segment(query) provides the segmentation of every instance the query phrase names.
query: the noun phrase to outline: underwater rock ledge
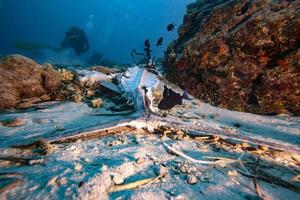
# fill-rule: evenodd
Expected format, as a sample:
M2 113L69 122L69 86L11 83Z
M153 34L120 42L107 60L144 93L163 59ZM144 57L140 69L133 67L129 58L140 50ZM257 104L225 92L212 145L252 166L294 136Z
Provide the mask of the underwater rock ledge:
M179 29L179 39L171 44L166 53L166 60L164 64L167 71L167 78L185 88L194 96L213 105L228 109L261 114L278 114L282 113L299 116L300 112L300 27L300 1L274 1L268 0L264 1L258 0L249 1L245 0L240 1L232 0L216 0L212 1L199 1L188 6L188 11L184 18L184 23Z

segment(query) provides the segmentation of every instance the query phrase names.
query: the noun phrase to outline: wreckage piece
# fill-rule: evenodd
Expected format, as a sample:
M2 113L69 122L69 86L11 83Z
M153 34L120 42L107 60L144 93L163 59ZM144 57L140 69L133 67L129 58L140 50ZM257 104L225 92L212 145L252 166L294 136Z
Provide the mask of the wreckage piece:
M136 110L128 110L130 111L125 111L115 112L111 113L113 112L96 112L92 114L89 114L89 116L126 116L131 114Z
M114 127L98 130L91 131L78 134L72 136L68 136L56 139L49 141L49 144L56 144L71 143L75 142L79 140L89 140L105 136L109 135L116 134L133 131L137 129L136 128L131 126L125 125L122 125Z
M81 85L94 86L92 85L98 84L102 81L112 81L112 80L115 76L114 74L110 75L107 75L103 73L97 71L81 70L76 70L76 72L78 75L78 79Z
M12 148L19 149L29 149L40 154L41 155L45 155L52 151L55 147L54 146L56 145L68 143L73 143L78 141L79 140L89 140L115 134L126 133L137 130L136 129L136 128L131 126L127 124L123 124L125 125L121 125L108 128L100 129L95 130L86 132L81 132L74 135L69 136L65 136L48 140L44 139L40 140L27 144L13 145ZM0 157L0 160L4 160L13 161L17 163L21 163L23 165L27 165L31 163L35 164L39 164L37 161L36 163L34 159L27 159L11 157ZM39 161L39 159L36 160Z
M110 188L109 192L117 192L127 190L135 189L146 185L151 184L158 180L160 180L158 179L162 177L160 176L157 177L149 178L141 180L140 180L126 184L122 185L118 185L114 186L111 188Z
M238 162L238 160L226 158L219 159L216 161L212 161L198 160L191 157L176 149L170 146L164 142L163 143L167 148L169 150L173 153L186 159L192 162L205 165L218 165L231 164L237 162Z
M100 81L100 85L106 88L106 89L110 89L109 90L114 92L118 94L122 94L123 93L120 88L116 85L108 81L102 80L104 81Z
M28 165L43 164L44 161L42 159L30 158L26 158L10 156L0 156L0 161L7 161L11 163L22 165Z
M254 131L242 129L235 129L235 132L226 130L222 128L225 121L239 121L243 123L241 118L244 117L251 119L255 125L259 126L263 125L259 121L254 119L261 118L263 120L267 120L260 116L255 116L245 113L240 114L214 107L191 98L184 99L181 105L176 106L169 110L163 110L159 108L159 104L167 93L163 94L166 87L176 93L183 97L185 92L177 86L169 82L161 76L153 74L145 69L138 66L129 69L121 79L120 85L127 94L134 100L137 110L145 116L144 121L156 121L182 128L182 129L194 131L199 133L204 132L214 135L218 135L229 138L234 138L243 141L250 141L259 145L269 146L279 149L300 153L300 149L298 145L295 145L296 140L292 146L290 142L285 142L280 138L281 134L271 136L267 133L265 138L263 134L258 134ZM207 124L202 123L203 118L200 113L206 113L204 112L213 113L221 119L214 120L212 117L211 120L207 120ZM150 115L145 115L145 111L149 110ZM294 133L293 138L296 138L296 133ZM210 125L210 121L214 121L212 125ZM199 113L195 111L199 108ZM195 121L200 119L199 123ZM172 116L170 117L162 117L164 116ZM229 124L225 124L227 127Z
M269 168L263 167L263 168L258 166L254 163L248 162L244 162L244 165L249 172L246 172L237 165L236 167L238 168L237 172L244 176L248 178L252 178L272 184L295 191L295 192L300 193L300 186L299 182L294 182L291 180L286 180L282 177L282 174L278 174L278 175L271 173L267 171L271 168L277 168L277 170L281 172L284 171L291 171L291 169L287 167L279 165L278 165L274 163L268 167ZM299 171L296 171L292 174L299 173Z
M4 186L5 187L0 188L0 199L1 197L1 196L5 194L5 192L13 190L15 188L20 186L24 184L24 180L22 179L16 178L18 179L11 179L9 183Z

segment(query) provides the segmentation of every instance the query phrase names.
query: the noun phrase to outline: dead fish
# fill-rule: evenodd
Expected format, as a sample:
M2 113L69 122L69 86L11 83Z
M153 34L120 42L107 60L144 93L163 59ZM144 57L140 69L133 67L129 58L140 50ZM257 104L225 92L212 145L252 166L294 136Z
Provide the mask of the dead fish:
M160 37L157 41L157 46L156 44L157 47L162 45L163 41L163 37Z
M174 30L175 26L176 25L172 23L167 26L167 31L171 32L172 31Z
M158 108L162 110L168 110L172 108L177 105L182 105L183 99L191 100L191 98L189 98L186 91L181 96L180 94L175 92L171 89L170 89L166 86L164 86L163 97L162 101L159 103Z

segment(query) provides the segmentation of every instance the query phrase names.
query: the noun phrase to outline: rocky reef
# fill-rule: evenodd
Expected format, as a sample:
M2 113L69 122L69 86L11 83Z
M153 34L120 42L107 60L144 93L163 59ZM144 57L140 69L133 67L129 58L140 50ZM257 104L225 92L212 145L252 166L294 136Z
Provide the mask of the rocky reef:
M167 78L186 89L193 95L210 104L229 109L262 114L277 114L284 113L300 116L300 12L300 1L272 0L201 0L188 6L188 11L184 18L184 23L179 29L179 39L171 44L166 52L166 59L164 65L167 72Z
M12 108L17 107L21 108L25 107L30 102L50 100L51 93L58 89L60 84L60 76L58 72L54 70L50 64L46 64L42 66L38 64L32 60L27 58L20 55L13 55L2 58L0 61L0 109Z

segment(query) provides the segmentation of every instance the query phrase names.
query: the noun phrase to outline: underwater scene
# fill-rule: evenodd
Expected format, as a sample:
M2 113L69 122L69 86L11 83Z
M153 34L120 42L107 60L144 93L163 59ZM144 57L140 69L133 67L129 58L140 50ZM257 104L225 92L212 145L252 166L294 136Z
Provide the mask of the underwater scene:
M300 199L300 0L64 0L0 0L0 200L42 199L169 200L207 199L212 200L253 199L262 200Z

